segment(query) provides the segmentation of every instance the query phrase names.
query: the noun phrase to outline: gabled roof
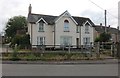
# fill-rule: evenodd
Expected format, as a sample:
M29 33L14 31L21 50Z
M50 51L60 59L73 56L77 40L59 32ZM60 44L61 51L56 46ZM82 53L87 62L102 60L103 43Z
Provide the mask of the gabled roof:
M115 28L110 27L106 27L107 32L113 34L118 34L119 33L120 35L120 30L119 30ZM95 25L94 27L97 32L102 33L105 31L105 26Z
M55 22L60 16L44 15L42 14L36 14L30 13L32 14L28 14L28 18L27 19L29 23L36 23L39 19L43 18L49 25L51 25L55 24ZM76 22L77 22L79 26L83 26L83 24L87 21L89 21L89 23L92 23L90 24L94 26L94 23L88 18L83 17L71 16L75 21Z
M67 10L66 11L57 17L55 21L56 23L63 15L64 17L66 13L72 20L77 26L78 24L76 21Z
M89 24L90 22L93 27L94 25L94 24L89 18L81 17L73 16L74 20L75 19L79 26L81 26L87 21L89 21Z
M56 16L47 15L39 14L35 14L31 13L33 14L29 14L27 19L28 21L28 22L32 23L36 23L39 19L43 18L48 24L54 24L55 17L56 18L58 17Z

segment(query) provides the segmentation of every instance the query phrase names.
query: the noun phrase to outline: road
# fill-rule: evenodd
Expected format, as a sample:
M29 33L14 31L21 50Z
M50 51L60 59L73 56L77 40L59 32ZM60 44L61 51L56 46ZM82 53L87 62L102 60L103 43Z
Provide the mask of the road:
M42 64L44 65L38 64L3 64L2 67L2 75L5 76L117 76L118 74L118 64L87 64L71 65L49 65L45 64L47 65Z

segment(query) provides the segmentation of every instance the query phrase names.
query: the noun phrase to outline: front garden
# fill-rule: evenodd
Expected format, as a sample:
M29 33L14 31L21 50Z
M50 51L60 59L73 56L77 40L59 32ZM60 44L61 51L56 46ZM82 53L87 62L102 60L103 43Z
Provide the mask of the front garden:
M2 60L6 61L4 60L19 61L19 60L26 61L65 61L80 60L96 60L100 59L98 60L103 59L106 57L104 56L108 56L111 54L108 52L104 53L99 55L100 56L96 55L98 54L92 53L92 55L88 53L78 53L74 52L76 53L72 52L71 53L65 52L47 52L43 53L39 52L15 52L11 53L2 53Z

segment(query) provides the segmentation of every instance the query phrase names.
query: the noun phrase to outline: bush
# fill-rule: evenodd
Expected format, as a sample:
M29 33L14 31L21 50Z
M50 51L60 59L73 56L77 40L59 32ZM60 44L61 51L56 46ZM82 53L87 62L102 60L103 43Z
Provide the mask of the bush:
M13 45L17 44L20 48L21 49L31 48L30 47L30 36L25 34L26 35L17 35L12 39L11 46L14 47L16 47Z
M20 60L20 58L18 58L17 54L18 50L17 49L17 45L14 49L14 51L13 51L11 60L14 61Z

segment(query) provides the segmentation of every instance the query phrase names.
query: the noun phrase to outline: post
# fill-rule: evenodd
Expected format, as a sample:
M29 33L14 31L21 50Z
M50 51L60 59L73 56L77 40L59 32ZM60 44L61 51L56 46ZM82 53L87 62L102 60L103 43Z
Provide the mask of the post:
M113 58L115 56L114 47L115 47L114 42L113 42L111 46L111 54Z
M70 43L69 45L68 51L70 54Z
M42 53L44 53L45 48L43 44L42 45Z
M107 23L106 18L107 10L105 10L105 34L107 31L106 27L107 25L107 24L106 21Z
M43 56L44 52L44 45L42 43L41 48L42 51L41 56Z
M119 59L120 57L120 42L118 42L117 45L117 51L116 55Z
M92 41L90 44L90 55L92 58Z
M64 43L62 46L62 50L64 51Z
M8 45L6 45L6 52L8 52Z
M100 56L100 42L97 42L96 45L96 57L99 58Z

